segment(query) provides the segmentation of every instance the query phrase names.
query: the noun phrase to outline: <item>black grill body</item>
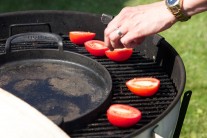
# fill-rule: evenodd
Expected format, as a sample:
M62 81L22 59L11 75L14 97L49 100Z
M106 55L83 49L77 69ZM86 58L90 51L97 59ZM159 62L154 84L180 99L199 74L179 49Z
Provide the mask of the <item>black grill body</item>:
M150 127L154 126L166 116L179 102L185 85L185 69L182 60L178 54L168 42L162 37L158 35L154 35L147 37L143 43L135 49L133 55L127 62L119 63L111 61L105 57L94 57L87 52L83 46L79 46L72 43L68 40L68 32L76 30L96 32L96 39L103 40L103 33L105 26L101 21L99 15L88 13L57 11L31 11L27 12L22 12L1 14L0 17L1 24L0 25L0 52L5 53L5 41L10 35L28 32L50 32L58 34L63 37L64 50L67 50L85 55L95 60L104 65L111 75L113 84L112 92L113 94L111 104L118 103L127 104L135 107L142 111L143 116L140 122L131 128L123 129L112 126L108 121L106 117L106 109L101 113L98 118L94 118L94 121L88 124L84 124L84 127L77 130L70 130L70 128L65 128L63 123L61 127L72 137L130 137L138 135ZM140 97L133 94L126 88L125 83L128 80L137 77L155 77L161 80L161 85L158 93L151 97ZM22 43L11 46L12 51L37 48L57 48L57 46L49 44L43 44L41 43L34 46L29 43ZM43 23L43 25L37 26L32 26L28 25L24 26L15 26L15 24L26 24L24 23L34 24Z

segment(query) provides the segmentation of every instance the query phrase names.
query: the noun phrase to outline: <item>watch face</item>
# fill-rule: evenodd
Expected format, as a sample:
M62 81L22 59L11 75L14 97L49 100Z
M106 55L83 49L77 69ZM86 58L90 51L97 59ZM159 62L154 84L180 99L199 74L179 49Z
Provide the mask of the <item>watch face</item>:
M169 5L173 5L178 1L176 0L167 0L167 2Z

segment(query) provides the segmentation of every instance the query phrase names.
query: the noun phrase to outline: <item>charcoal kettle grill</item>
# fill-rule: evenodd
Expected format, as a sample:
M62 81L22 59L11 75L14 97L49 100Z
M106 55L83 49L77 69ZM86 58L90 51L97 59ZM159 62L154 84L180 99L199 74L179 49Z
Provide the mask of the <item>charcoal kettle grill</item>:
M48 116L51 120L59 126L72 137L138 137L142 138L159 137L179 137L180 132L192 91L185 92L181 105L181 97L184 91L186 75L184 65L179 55L173 47L162 37L156 34L147 37L141 45L134 49L133 55L128 61L119 63L111 61L105 57L95 57L89 54L82 45L76 45L71 42L68 37L68 32L73 31L89 31L97 33L95 39L103 40L103 34L105 27L105 23L110 20L111 16L106 17L103 24L103 16L98 14L69 11L23 11L25 12L5 13L0 14L0 56L15 62L19 54L22 55L20 61L28 57L33 56L38 60L42 58L42 55L46 55L47 58L55 60L52 64L57 68L59 64L56 59L65 61L66 59L61 52L67 57L70 54L69 59L76 57L72 62L78 63L78 67L87 66L93 73L88 76L95 76L102 81L96 84L105 85L103 89L107 92L106 100L103 101L90 111L71 121L64 118L64 115L61 114L54 117ZM109 106L116 103L127 104L135 107L142 111L143 117L135 126L128 128L118 128L110 124L106 117L106 111ZM140 97L133 94L125 87L125 81L135 77L155 77L161 80L160 90L153 96L149 97ZM54 85L66 87L61 85L61 78L50 81ZM1 72L5 72L2 67L8 63L1 59ZM44 107L40 107L35 104L26 101L38 109L44 109ZM2 87L5 80L1 78L0 82ZM33 81L28 81L27 77L26 84L33 84ZM47 60L43 60L42 65L47 64ZM39 86L37 90L42 90L44 86ZM76 96L79 97L79 102L83 101L80 95ZM15 95L14 89L8 89ZM46 94L51 93L51 91L44 90ZM36 61L31 60L31 64L36 64ZM56 110L57 115L61 110ZM86 66L84 61L89 62ZM56 55L51 57L50 53ZM40 53L38 57L36 52ZM24 97L18 96L24 100ZM38 64L35 68L39 68ZM66 109L71 109L65 106ZM32 97L35 95L28 95ZM62 104L60 101L58 104Z

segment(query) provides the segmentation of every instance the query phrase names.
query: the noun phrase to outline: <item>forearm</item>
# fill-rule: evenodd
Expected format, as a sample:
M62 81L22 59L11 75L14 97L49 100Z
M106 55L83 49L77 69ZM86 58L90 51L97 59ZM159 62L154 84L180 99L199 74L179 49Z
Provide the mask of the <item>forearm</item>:
M178 21L186 21L188 18L188 16L192 16L201 12L207 11L207 0L183 0L183 2L181 6L182 9L180 9L180 4L179 6L178 3L173 3L178 5L175 5L167 5L170 4L166 2L179 2L177 1L170 1L172 0L167 1L163 0L158 2L150 4L144 5L140 5L133 7L127 7L121 10L121 12L110 22L105 30L105 40L106 46L116 48L120 47L120 46L129 48L130 47L135 47L143 41L145 37L165 30L169 28ZM116 31L121 32L121 35ZM177 6L177 10L176 12L175 8Z
M207 0L183 0L183 9L188 16L192 16L196 14L200 13L204 11L207 11Z

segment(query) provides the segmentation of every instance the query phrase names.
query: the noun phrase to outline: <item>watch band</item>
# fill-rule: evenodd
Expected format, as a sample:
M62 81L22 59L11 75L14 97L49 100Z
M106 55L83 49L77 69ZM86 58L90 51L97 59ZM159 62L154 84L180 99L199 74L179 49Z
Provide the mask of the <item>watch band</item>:
M168 0L165 0L166 4L168 8L177 19L178 20L182 22L189 20L191 17L186 15L183 11L182 9L183 5L183 0L176 0L179 2L177 4L173 5L169 5Z

